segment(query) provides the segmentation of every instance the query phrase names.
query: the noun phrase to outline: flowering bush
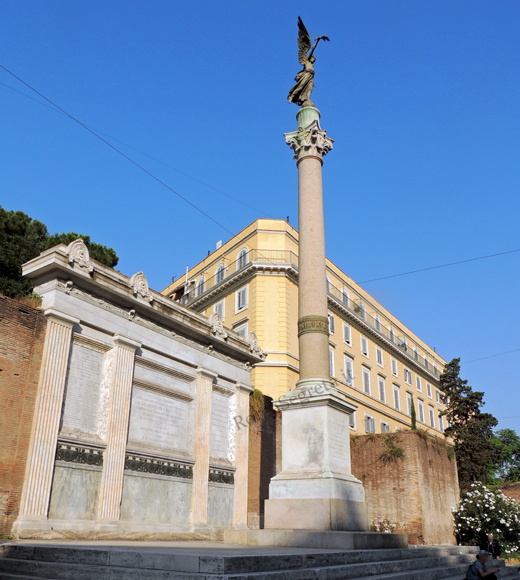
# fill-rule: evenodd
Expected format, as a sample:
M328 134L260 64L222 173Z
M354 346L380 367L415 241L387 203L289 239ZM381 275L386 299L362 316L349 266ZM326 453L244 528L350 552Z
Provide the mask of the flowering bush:
M520 551L520 505L516 502L499 491L491 491L482 484L477 482L472 485L469 491L462 494L459 506L453 509L456 536L459 544L474 545L484 542L488 533L492 533L495 539L501 544L503 551L507 553Z
M387 517L383 518L379 516L376 521L371 523L370 530L372 532L376 532L391 533L395 532L396 524L392 523Z

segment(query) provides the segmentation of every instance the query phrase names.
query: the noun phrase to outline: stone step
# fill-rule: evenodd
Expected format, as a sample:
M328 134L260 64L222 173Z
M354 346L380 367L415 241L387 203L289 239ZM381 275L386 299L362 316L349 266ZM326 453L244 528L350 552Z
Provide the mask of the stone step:
M19 560L80 564L95 566L116 566L171 570L182 572L224 573L229 574L245 572L252 570L260 571L297 569L313 567L326 567L342 565L403 560L417 560L435 557L466 556L474 559L474 549L460 549L452 546L424 547L396 550L317 551L302 553L269 553L268 547L262 550L256 549L253 554L241 555L228 554L222 555L212 555L210 550L203 555L186 553L176 550L136 549L76 547L61 545L52 546L44 545L9 544L0 547L0 556L5 559L13 558Z
M0 559L0 572L32 575L42 578L68 580L90 580L95 570L95 577L100 580L112 580L130 578L138 578L142 580L152 580L180 578L185 580L220 577L237 580L254 578L275 579L292 579L321 577L325 574L327 580L344 580L365 577L375 578L385 574L425 571L432 569L441 569L457 566L462 569L466 569L472 556L459 556L436 557L416 559L407 559L379 562L367 562L355 564L332 565L328 562L312 566L292 568L281 567L260 570L258 566L248 566L240 573L227 573L220 571L195 571L189 572L162 566L158 568L155 561L153 568L140 566L131 568L117 565L101 566L37 560L22 560L14 558Z

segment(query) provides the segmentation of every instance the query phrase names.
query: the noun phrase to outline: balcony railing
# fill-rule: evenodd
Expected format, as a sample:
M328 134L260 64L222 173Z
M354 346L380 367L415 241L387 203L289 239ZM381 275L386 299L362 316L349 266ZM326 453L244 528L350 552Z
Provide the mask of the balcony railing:
M342 290L327 281L328 296L362 321L372 329L399 348L402 352L434 376L438 377L442 364L437 359L430 355L426 355L423 348L413 339L399 328L382 313L377 311L363 296L347 282ZM188 291L184 293L180 300L182 304L189 305L217 285L233 277L252 263L259 265L286 265L298 270L298 257L293 251L283 250L251 249L234 261L226 264L226 257L222 258L223 269L219 270L219 265L215 274L209 277L205 276L203 270L192 276L187 285Z
M269 265L281 265L285 264L292 267L297 270L298 266L298 257L294 252L287 250L264 250L252 249L238 257L238 259L233 262L226 264L224 258L221 265L217 266L217 270L215 274L209 277L205 276L203 271L193 276L188 282L188 290L181 298L181 303L188 306L216 285L223 282L252 263L258 265L262 264Z

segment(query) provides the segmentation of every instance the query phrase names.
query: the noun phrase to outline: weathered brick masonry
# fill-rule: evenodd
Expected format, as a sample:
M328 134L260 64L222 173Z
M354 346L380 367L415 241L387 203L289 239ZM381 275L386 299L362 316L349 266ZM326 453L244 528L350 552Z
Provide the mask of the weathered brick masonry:
M418 431L407 431L389 435L366 435L352 438L352 473L363 482L371 520L376 520L378 516L387 517L392 521L398 523L398 532L407 533L410 544L455 544L451 508L458 503L459 491L456 463L455 459L448 456L446 444Z
M45 318L40 310L4 296L0 296L0 535L8 535L18 514L29 442L45 333Z

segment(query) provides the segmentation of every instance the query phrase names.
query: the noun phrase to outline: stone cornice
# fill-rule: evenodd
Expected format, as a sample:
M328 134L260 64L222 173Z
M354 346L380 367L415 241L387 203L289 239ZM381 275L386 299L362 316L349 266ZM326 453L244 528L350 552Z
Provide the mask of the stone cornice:
M143 297L140 292L135 292L134 280L94 260L90 261L94 266L94 271L86 267L75 267L76 263L71 263L67 254L67 246L61 244L41 254L36 258L23 265L23 274L33 280L36 285L42 285L52 281L60 282L67 294L78 291L90 296L98 303L111 304L133 319L145 320L204 345L211 345L212 349L230 356L238 361L250 364L258 362L262 359L250 352L250 344L240 335L229 329L226 341L214 335L208 319L192 309L181 305L153 290L149 290L149 296Z

